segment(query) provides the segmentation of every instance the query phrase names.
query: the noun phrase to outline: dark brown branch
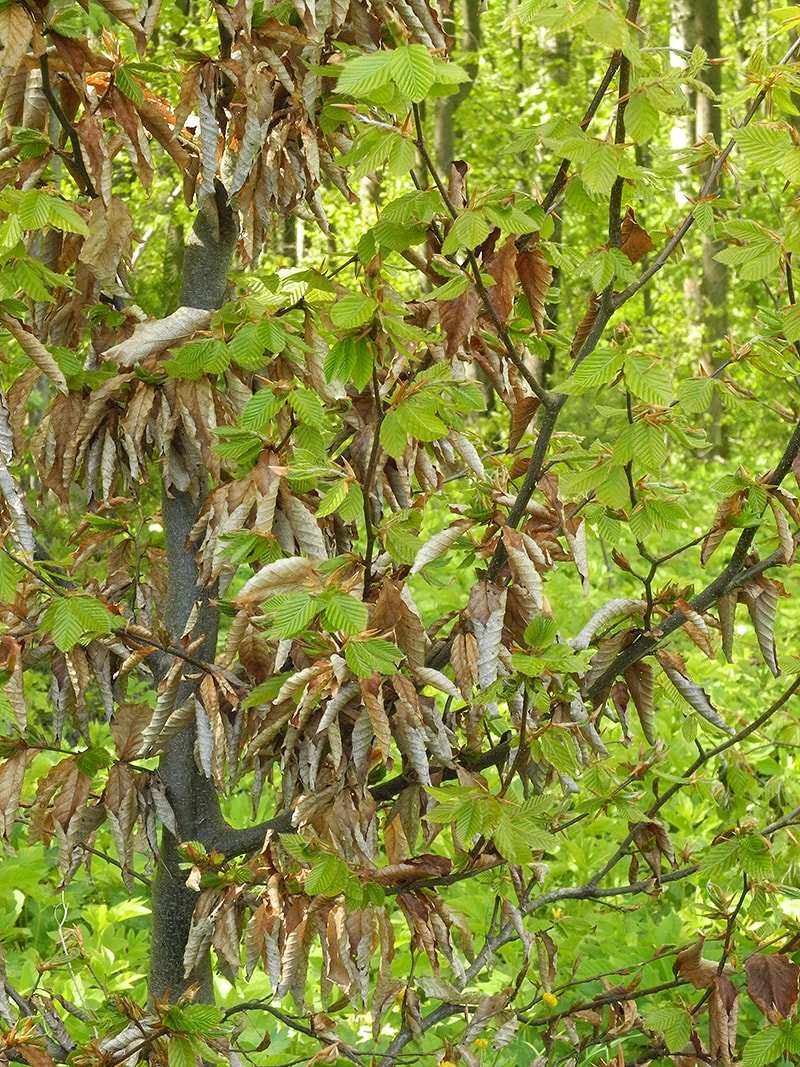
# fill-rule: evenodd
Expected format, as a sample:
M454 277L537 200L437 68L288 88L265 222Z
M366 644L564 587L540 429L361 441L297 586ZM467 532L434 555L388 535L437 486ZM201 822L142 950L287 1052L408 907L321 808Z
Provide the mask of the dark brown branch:
M641 635L625 648L587 690L587 696L594 700L607 690L617 676L647 655L653 652L668 636L682 627L687 620L682 611L676 609L669 617L659 624L657 636L652 632ZM751 527L742 531L727 565L715 579L689 602L692 609L701 614L722 596L744 584L749 578L751 571L745 564L758 528ZM790 470L794 461L800 453L800 423L795 428L778 464L769 477L769 484L775 487L779 486Z
M73 153L72 163L84 185L84 191L86 195L93 199L98 196L85 164L79 138L75 127L70 123L52 89L47 53L45 51L39 59L43 92L59 123L69 139Z
M548 1026L562 1018L580 1011L590 1010L604 1005L636 1000L688 984L684 979L674 979L668 982L655 986L628 992L610 992L601 994L551 1014L538 1018L526 1018L523 1014L519 1014L520 1021L530 1026Z

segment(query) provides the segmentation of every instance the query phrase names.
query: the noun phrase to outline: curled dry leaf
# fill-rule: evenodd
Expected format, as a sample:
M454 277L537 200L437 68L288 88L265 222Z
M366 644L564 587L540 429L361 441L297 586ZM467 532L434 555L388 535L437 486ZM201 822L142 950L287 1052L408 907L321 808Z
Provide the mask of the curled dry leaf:
M183 344L198 331L204 329L209 325L213 311L183 306L164 318L137 324L131 337L108 349L102 354L106 360L114 361L121 367L133 367L143 362L148 356L160 353L173 346Z
M66 394L68 390L65 376L54 357L41 341L18 320L9 316L1 316L0 324L11 334L28 357L53 384L60 392Z
M741 513L748 495L743 491L739 491L719 503L710 531L704 540L701 547L701 562L704 567L713 553L719 545L727 532L734 527L728 521Z
M648 743L652 745L656 743L654 705L654 671L651 664L640 661L624 672L624 677L634 704L643 732Z
M571 350L571 355L574 359L578 357L593 326L599 312L600 306L600 301L596 292L592 291L590 295L587 310L583 318L577 328L573 340Z
M711 987L720 971L719 963L702 957L705 937L701 935L693 945L680 951L677 955L673 967L673 973L678 977L691 983L695 988L704 989ZM733 972L733 967L726 963L723 968L722 974L729 974Z
M681 656L666 649L661 649L656 652L656 658L669 679L687 703L712 725L729 734L734 733L733 728L729 726L714 707L705 691L687 676L685 664Z
M709 1048L712 1060L722 1067L731 1067L735 1050L738 1015L738 993L729 978L723 975L717 975L714 980L709 1001Z
M754 580L743 585L739 592L740 599L744 601L751 618L760 650L765 662L775 677L780 676L780 669L777 662L774 629L778 600L784 591L780 583L761 575Z

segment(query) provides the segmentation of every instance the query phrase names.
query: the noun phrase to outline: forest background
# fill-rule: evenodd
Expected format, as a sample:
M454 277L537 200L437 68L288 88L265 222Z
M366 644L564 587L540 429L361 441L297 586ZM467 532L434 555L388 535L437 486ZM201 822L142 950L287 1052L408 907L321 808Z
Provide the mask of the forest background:
M0 1L0 717L0 1056L35 1067L121 1063L390 1064L760 1065L797 1063L800 926L797 587L800 316L793 277L800 167L800 9L763 2L530 0L434 7L425 0L144 0Z

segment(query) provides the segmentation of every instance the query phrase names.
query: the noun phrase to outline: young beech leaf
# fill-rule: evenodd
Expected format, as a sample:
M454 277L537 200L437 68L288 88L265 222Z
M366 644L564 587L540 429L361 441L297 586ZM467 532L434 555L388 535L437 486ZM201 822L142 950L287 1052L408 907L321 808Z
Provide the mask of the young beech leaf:
M422 102L436 79L436 72L433 59L427 48L419 44L403 44L397 46L391 54L389 68L393 81L401 93L415 103Z
M345 659L350 669L360 677L369 678L374 670L382 674L392 674L403 658L402 652L392 643L383 639L373 638L349 640L345 647Z
M54 642L61 651L68 651L78 644L88 644L92 639L100 634L107 633L120 624L120 618L91 596L80 596L59 598L52 601L42 616L41 625L42 631L51 630Z

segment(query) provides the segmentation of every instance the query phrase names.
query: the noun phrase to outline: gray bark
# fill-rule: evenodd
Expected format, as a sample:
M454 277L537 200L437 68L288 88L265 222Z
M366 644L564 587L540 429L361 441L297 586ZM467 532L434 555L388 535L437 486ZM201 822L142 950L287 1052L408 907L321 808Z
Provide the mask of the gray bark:
M164 828L158 866L152 894L153 926L149 988L151 1000L169 995L173 1001L192 984L198 984L198 1000L213 1001L212 971L208 952L188 976L184 976L183 960L197 895L185 885L186 873L180 869L178 846L181 841L198 840L208 848L226 831L213 781L207 780L195 762L195 727L188 727L168 742L159 764L159 772L175 814L180 841ZM194 636L205 635L196 657L205 661L214 660L219 618L217 609L209 602L214 592L201 586L193 552L187 546L187 540L208 487L199 483L192 491L163 490L162 510L169 584L163 620L172 642L178 645L193 609L198 605ZM214 197L209 195L200 207L185 250L181 305L203 308L219 307L224 299L228 276L237 237L236 221L221 183L217 185ZM190 698L198 680L188 673L178 695L178 704ZM162 677L169 665L169 656L153 664L156 678Z
M458 109L470 92L478 70L476 59L461 64L470 76L470 80L462 82L457 93L439 99L436 104L434 123L434 156L439 174L448 175L454 156L455 132L455 116ZM478 52L481 42L480 15L480 0L462 0L461 9L461 33L458 48L459 53L474 54ZM453 38L455 34L455 26L452 18L443 21L445 31Z
M728 271L725 265L715 260L714 256L725 245L705 233L701 240L701 266L699 283L692 293L701 334L702 361L708 373L714 373L724 361L714 355L729 329L727 305ZM689 52L699 44L712 60L721 56L719 8L718 0L673 0L673 21L683 47ZM712 136L718 147L722 140L722 122L718 102L702 93L696 93L693 100L694 112L687 124L687 138L690 144ZM719 394L714 392L709 429L709 439L714 450L725 454L726 442ZM722 67L714 63L703 72L703 80L715 96L719 96L722 86ZM705 168L704 179L710 170L710 161ZM721 193L719 183L714 192Z

